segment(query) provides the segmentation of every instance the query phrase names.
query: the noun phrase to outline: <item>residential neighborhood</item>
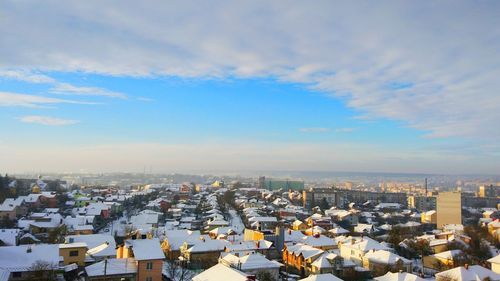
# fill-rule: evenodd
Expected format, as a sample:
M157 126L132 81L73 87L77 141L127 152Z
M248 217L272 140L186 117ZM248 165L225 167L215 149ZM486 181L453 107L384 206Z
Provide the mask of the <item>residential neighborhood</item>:
M350 188L332 186L287 188L282 186L275 189L266 187L259 179L226 183L222 180L202 183L163 183L130 185L125 187L97 185L86 186L58 181L56 187L50 188L42 176L32 180L28 188L17 185L18 179L6 175L3 179L2 192L0 242L0 280L138 280L142 281L229 280L437 280L500 280L500 222L496 215L498 208L472 206L466 196L477 197L475 201L492 204L479 194L462 193L463 200L454 205L440 205L439 192L421 195L429 201L438 200L434 210L412 206L412 194L403 194L407 199L406 205L399 195L383 191L376 195L362 185ZM436 213L462 212L460 217L447 218L451 223L438 227Z

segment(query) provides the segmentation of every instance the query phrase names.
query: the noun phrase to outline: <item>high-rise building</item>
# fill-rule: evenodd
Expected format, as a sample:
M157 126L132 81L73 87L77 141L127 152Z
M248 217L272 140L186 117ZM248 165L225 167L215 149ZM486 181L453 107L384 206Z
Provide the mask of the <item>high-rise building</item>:
M479 197L499 197L500 195L500 186L488 185L483 185L479 187Z
M436 202L437 220L437 227L441 229L444 225L449 224L462 224L462 199L461 192L439 192Z

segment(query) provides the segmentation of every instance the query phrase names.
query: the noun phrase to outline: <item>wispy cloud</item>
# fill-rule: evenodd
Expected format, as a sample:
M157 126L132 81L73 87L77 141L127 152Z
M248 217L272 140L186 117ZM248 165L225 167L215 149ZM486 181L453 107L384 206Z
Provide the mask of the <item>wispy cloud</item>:
M42 74L34 73L30 71L18 70L0 70L0 78L9 79L26 82L33 83L46 83L48 84L57 82L54 79L46 75Z
M29 116L24 116L19 118L20 121L26 123L32 123L44 125L49 126L62 126L75 124L79 122L80 121L69 119L64 119L46 116L32 115L27 115Z
M50 89L51 94L52 93L64 95L92 96L99 96L113 98L117 98L126 99L127 97L125 94L117 92L110 91L102 88L94 87L83 87L77 86L67 83L57 83L54 87Z
M336 127L335 132L340 133L348 133L352 132L356 130L355 128L337 128Z
M41 96L25 94L8 92L0 92L0 105L5 107L9 106L28 107L38 107L50 105L61 104L93 104L95 103L77 101L50 97Z
M299 131L305 133L325 133L331 131L331 129L330 128L320 127L308 127L306 128L300 128Z

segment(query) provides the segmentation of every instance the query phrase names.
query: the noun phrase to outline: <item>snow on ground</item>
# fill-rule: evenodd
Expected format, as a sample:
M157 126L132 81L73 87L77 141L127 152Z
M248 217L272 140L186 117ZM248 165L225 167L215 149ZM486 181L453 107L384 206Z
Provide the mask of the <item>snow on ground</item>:
M231 209L230 208L229 213L231 217L229 221L230 223L230 227L238 234L233 236L235 236L230 239L234 241L233 242L239 241L243 241L243 232L245 228L241 218L238 214L235 209Z

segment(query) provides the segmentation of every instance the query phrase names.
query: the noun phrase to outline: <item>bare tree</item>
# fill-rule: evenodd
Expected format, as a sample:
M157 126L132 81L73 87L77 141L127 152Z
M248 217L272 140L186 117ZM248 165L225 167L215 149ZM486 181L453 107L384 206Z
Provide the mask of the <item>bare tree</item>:
M33 263L29 269L29 273L30 271L34 280L47 281L56 281L55 272L56 265L50 263L42 260L39 260L34 263Z
M169 279L173 281L185 281L192 280L192 279L195 275L195 273L187 268L184 263L184 261L178 260L169 260L164 264Z

